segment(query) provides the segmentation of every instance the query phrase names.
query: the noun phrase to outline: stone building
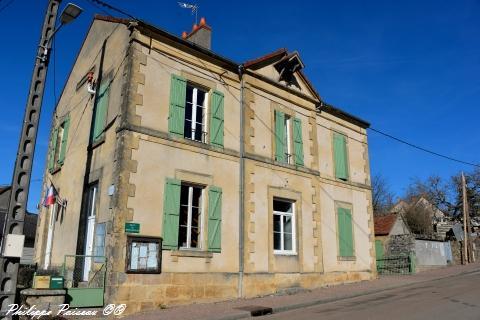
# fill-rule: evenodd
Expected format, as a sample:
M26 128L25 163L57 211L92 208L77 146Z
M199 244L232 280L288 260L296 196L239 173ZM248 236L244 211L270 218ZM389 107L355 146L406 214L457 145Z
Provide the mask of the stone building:
M54 113L48 166L44 181L45 190L52 181L65 204L60 210L57 206L42 210L37 231L36 260L43 266L54 268L63 264L66 255L107 256L105 301L109 303L129 303L129 313L168 304L218 300L270 294L294 288L314 288L329 284L373 279L376 275L373 222L366 122L324 102L303 73L304 65L298 53L282 49L257 59L239 64L210 50L211 29L204 20L189 33L179 37L142 22L97 16L92 23ZM87 258L74 269L81 269L81 282L91 282L96 257Z

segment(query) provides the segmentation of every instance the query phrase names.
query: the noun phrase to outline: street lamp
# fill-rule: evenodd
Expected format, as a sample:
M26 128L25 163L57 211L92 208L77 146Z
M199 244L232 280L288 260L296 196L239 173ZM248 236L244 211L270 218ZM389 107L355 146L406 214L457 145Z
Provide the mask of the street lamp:
M83 9L69 2L61 13L60 26L55 29L57 13L61 0L48 0L47 7L42 28L39 46L36 55L24 117L14 169L8 209L3 228L2 251L0 258L0 319L12 317L4 315L8 305L15 303L18 269L22 252L24 239L23 230L30 183L36 141L48 66L48 58L50 43L56 33L62 26L70 22L80 15ZM17 250L9 250L9 254L5 254L5 249L8 245ZM54 31L49 35L50 29Z
M65 25L69 23L78 17L83 11L83 9L76 5L72 3L68 3L61 13L60 18L60 26L56 28L52 34L49 37L46 44L43 48L44 49L43 54L40 58L43 62L47 62L51 42L58 31Z

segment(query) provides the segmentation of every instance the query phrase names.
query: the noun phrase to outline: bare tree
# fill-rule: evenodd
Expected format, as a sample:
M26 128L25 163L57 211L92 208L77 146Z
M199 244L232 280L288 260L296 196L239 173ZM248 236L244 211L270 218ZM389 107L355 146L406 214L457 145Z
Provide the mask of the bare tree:
M432 210L422 204L418 204L416 205L412 205L403 215L404 220L407 225L412 232L413 233L418 235L422 235L429 236L433 234L432 216L433 214Z
M379 215L384 215L389 212L389 211L393 205L394 198L394 194L392 193L386 180L381 174L377 174L372 177L372 203L373 207L374 215L378 216Z

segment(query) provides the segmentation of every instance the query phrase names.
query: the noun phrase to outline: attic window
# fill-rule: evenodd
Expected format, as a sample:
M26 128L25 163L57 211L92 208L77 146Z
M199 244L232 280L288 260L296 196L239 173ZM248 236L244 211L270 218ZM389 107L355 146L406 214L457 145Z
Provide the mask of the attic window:
M274 65L275 69L279 72L280 76L279 77L279 81L283 81L289 86L293 85L300 89L300 86L294 75L296 71L300 71L304 66L299 57L297 53L292 54L287 56Z

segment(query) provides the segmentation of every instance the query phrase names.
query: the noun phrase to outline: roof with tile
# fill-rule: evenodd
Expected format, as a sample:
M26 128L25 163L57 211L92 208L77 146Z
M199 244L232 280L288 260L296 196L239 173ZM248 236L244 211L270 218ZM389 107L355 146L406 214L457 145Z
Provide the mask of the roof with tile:
M397 219L397 215L394 213L393 213L383 216L379 216L374 218L374 226L375 234L376 236L380 236L389 235Z

